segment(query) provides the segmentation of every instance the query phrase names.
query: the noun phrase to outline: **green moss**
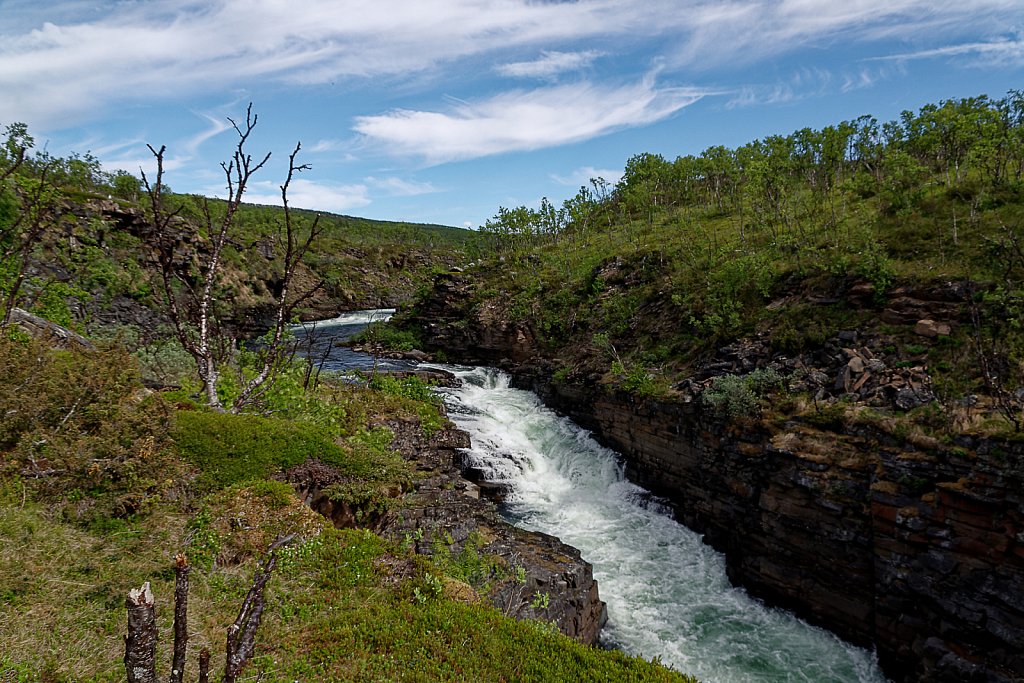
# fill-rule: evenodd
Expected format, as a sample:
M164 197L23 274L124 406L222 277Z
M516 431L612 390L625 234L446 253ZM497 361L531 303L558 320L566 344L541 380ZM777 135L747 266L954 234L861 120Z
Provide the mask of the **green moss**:
M200 479L205 488L220 488L250 480L265 479L277 472L313 459L318 459L327 464L345 467L349 460L344 450L332 439L327 431L314 425L273 418L202 411L179 411L175 417L172 435L182 455L201 471Z

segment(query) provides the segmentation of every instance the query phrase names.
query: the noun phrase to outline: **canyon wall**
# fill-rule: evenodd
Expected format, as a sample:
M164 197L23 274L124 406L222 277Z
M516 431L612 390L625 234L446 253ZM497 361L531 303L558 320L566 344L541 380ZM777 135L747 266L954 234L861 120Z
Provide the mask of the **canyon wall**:
M423 329L429 342L453 360L500 365L511 372L518 386L536 391L547 404L593 432L600 441L624 455L629 478L670 502L680 522L703 534L707 543L726 554L730 579L771 604L783 606L857 644L876 648L883 670L896 681L1005 683L1024 680L1024 441L961 436L949 443L910 433L899 436L868 419L826 429L796 420L727 419L698 401L641 399L600 386L552 382L549 363L537 352L529 326L507 322L485 308L462 310L466 297L458 278L442 278L414 321Z
M884 670L897 681L1011 681L1024 679L1024 445L964 437L951 449L900 441L869 427L853 427L847 435L820 431L802 424L725 423L696 405L634 400L627 395L552 385L535 377L519 375L520 384L538 391L550 405L592 431L607 445L626 456L628 478L670 501L680 522L704 534L706 542L726 554L730 579L771 604L783 606L855 643L876 648Z

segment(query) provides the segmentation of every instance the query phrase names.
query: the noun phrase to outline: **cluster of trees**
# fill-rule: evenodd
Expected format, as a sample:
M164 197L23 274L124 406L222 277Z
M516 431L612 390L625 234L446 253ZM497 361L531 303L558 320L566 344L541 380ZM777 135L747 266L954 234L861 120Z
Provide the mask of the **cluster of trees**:
M985 96L948 100L922 107L918 112L905 111L898 120L881 123L871 115L819 129L804 128L786 136L772 135L734 149L718 146L670 161L658 154L641 153L627 160L623 176L612 189L599 178L557 209L545 198L538 209L503 209L481 229L492 244L504 249L538 236L556 235L568 231L584 231L597 223L600 213L613 211L617 223L630 221L651 226L660 212L678 206L737 216L741 230L746 226L768 227L775 237L809 215L824 215L834 223L843 191L852 191L863 197L878 196L889 213L913 207L927 178L939 177L949 190L960 190L973 196L1021 183L1024 173L1024 92L1013 90L1000 100Z

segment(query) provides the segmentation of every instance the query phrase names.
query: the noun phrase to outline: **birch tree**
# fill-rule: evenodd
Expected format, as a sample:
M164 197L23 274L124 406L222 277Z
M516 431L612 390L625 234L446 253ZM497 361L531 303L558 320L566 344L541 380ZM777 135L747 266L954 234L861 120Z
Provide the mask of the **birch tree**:
M210 242L207 252L200 254L197 278L191 270L191 264L182 261L180 248L184 236L195 230L178 215L178 209L169 209L164 181L165 145L158 149L148 146L156 161L156 175L154 183L142 172L143 187L148 196L157 249L164 299L177 339L194 360L206 404L216 409L224 409L217 391L217 384L222 372L225 339L221 336L215 294L221 275L224 251L236 226L237 213L253 176L265 166L271 157L270 151L257 160L247 152L246 146L259 119L249 104L243 124L228 118L238 138L230 160L220 164L226 180L227 196L223 215L215 218L208 199L201 200L202 215ZM262 355L261 368L245 383L230 408L232 412L238 412L265 392L272 382L281 357L285 330L296 307L311 296L322 284L298 294L293 293L291 286L298 265L321 230L318 215L305 239L299 239L288 202L288 189L295 176L310 167L296 162L302 144L298 142L290 156L287 177L281 189L285 238L285 252L280 290L275 302L275 324L269 335L270 342Z

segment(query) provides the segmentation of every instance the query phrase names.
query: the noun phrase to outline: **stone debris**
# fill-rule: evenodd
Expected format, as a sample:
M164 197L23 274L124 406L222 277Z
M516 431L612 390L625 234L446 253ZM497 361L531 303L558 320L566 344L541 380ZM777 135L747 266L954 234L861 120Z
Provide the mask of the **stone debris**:
M845 398L871 406L905 411L925 405L936 399L927 365L921 362L906 367L906 361L888 363L867 345L869 338L855 329L841 332L827 341L822 349L801 354L792 358L771 351L767 340L758 338L739 340L723 347L690 378L675 387L684 393L696 395L713 383L716 377L731 374L746 374L758 368L772 368L788 379L789 390L796 393L805 392L820 400ZM854 346L848 344L861 340L862 345Z
M928 319L922 319L917 322L914 329L915 334L930 338L936 338L942 336L949 336L951 332L951 326L946 323L941 323Z

